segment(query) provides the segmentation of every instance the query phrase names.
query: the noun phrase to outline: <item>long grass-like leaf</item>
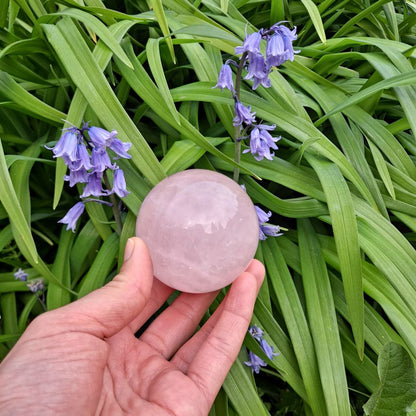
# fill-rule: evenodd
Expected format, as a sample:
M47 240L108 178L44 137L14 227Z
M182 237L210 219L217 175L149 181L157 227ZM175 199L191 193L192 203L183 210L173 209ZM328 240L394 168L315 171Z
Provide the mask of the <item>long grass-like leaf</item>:
M236 361L231 368L223 384L223 387L229 399L237 411L240 415L255 416L265 416L270 415L259 398L257 393L246 370L240 360L236 360Z
M105 241L99 250L93 263L88 272L83 278L80 284L78 296L82 297L94 290L97 289L103 285L108 275L116 261L116 256L118 255L119 243L119 237L115 232Z
M322 21L322 19L317 6L316 5L312 0L301 0L309 15L314 26L321 41L321 42L325 43L326 41L326 37L324 27Z
M299 220L298 225L300 258L302 267L302 276L311 331L314 342L320 374L328 412L332 415L350 415L350 408L347 382L342 355L342 350L339 336L335 308L329 278L317 236L308 220Z
M15 337L19 330L18 327L17 311L16 296L14 292L4 293L0 298L0 308L2 312L3 329L5 333L5 335L10 337L8 339L5 336L5 342L7 340L9 347L12 347L17 339Z
M265 264L275 295L279 301L280 306L293 346L308 397L309 404L314 414L323 416L327 414L323 392L319 374L318 365L314 347L309 327L305 316L295 287L282 254L277 243L274 239L268 239L263 247Z
M94 17L90 14L78 9L67 8L56 14L58 15L69 16L73 18L82 22L99 37L114 54L127 65L131 67L131 64L125 53L117 41L112 35L111 33L103 23ZM48 16L53 16L53 14L49 14Z
M38 118L49 120L55 123L60 123L65 117L64 113L46 104L31 94L18 84L8 73L1 71L0 74L0 93L9 99L15 106L15 108L23 112Z
M0 200L7 212L11 223L19 233L28 255L29 255L33 262L37 263L38 261L37 249L34 241L27 221L21 208L8 171L1 140L0 141L0 186L1 190L0 195Z
M172 40L169 29L168 23L163 6L163 0L150 0L153 7L154 12L162 32L165 37L166 42L173 62L176 63L176 59L173 45Z
M316 122L315 125L319 125L328 118L332 115L338 112L342 111L346 108L350 106L358 103L367 99L377 92L390 88L408 85L413 85L416 81L416 71L411 71L406 73L393 76L387 79L383 80L364 89L356 93L350 97L345 100L342 104L338 105L334 108L330 109L327 113Z
M308 160L317 172L327 198L327 202L331 218L338 255L340 259L341 270L348 307L353 331L358 353L362 357L364 349L364 336L363 331L364 321L362 277L361 260L361 256L358 239L358 231L352 198L348 187L337 166L328 162L308 156Z
M179 116L171 95L169 89L165 76L161 60L159 46L160 48L160 43L158 39L149 39L149 40L146 46L146 51L147 57L152 74L158 86L159 90L164 102L170 111L170 113L175 120L180 126L180 121Z
M52 267L52 271L57 277L64 287L71 287L70 260L71 249L75 235L72 232L62 229L57 251L55 259ZM49 283L47 294L47 304L48 310L58 308L70 302L71 298L69 292L56 285L53 283Z

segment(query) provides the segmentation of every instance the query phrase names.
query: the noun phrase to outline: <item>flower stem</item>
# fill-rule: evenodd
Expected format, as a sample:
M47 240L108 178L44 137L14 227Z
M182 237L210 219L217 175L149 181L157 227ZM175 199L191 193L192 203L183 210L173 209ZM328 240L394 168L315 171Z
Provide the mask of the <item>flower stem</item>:
M240 60L236 75L235 94L235 100L240 102L240 95L242 72L248 53L244 52ZM236 163L240 163L241 147L240 126L234 126L234 134L235 146L234 159ZM238 183L239 179L240 170L238 166L234 167L233 179Z
M241 85L242 71L244 67L245 62L248 55L248 52L244 52L240 60L239 65L237 71L236 77L235 94L237 101L240 101L240 93Z
M240 163L241 147L241 142L238 137L239 135L239 126L235 126L234 128L235 142L235 146L234 159L236 163ZM235 166L234 168L233 177L234 181L238 183L239 181L239 177L240 171L239 167Z
M34 294L41 305L45 312L47 311L47 307L45 301L36 293Z
M122 225L121 216L117 206L117 202L116 198L114 194L110 194L109 196L112 206L113 213L116 224L117 230L118 235L121 235L122 229ZM110 190L111 186L108 177L107 172L104 171L103 176L104 182L106 186L106 188Z

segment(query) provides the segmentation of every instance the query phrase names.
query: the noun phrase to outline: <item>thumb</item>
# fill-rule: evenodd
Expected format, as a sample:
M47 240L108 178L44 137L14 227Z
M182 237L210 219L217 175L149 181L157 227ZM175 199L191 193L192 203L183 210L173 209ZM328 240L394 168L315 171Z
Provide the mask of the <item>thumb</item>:
M119 273L112 281L75 302L65 307L65 314L71 313L79 319L76 325L81 327L87 324L85 331L101 338L107 338L118 332L126 326L142 311L149 299L153 280L153 269L149 253L145 244L140 238L132 237L127 242L124 257L124 262Z

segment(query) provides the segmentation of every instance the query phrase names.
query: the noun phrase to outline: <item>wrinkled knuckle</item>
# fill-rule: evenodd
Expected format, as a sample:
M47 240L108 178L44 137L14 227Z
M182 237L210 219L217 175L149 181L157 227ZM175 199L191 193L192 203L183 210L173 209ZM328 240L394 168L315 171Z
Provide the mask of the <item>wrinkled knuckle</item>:
M228 338L224 337L216 336L214 336L207 339L207 343L214 351L218 353L222 356L225 357L228 362L228 363L232 363L235 359L231 356L231 352L234 348L234 344L230 342Z
M155 332L148 330L142 335L141 340L156 350L159 354L164 355L165 355L166 351L168 351L168 347L164 338L160 336Z

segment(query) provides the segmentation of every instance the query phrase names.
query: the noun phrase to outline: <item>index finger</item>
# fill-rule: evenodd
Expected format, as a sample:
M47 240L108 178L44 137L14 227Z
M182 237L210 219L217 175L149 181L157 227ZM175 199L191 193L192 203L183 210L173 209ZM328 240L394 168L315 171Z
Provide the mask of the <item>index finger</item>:
M251 319L255 302L259 288L264 276L264 268L262 275L257 275L247 272L244 273L233 283L227 296L223 301L221 314L218 319L214 327L194 357L188 368L187 375L194 381L208 401L214 400L227 374L235 360L239 352Z

